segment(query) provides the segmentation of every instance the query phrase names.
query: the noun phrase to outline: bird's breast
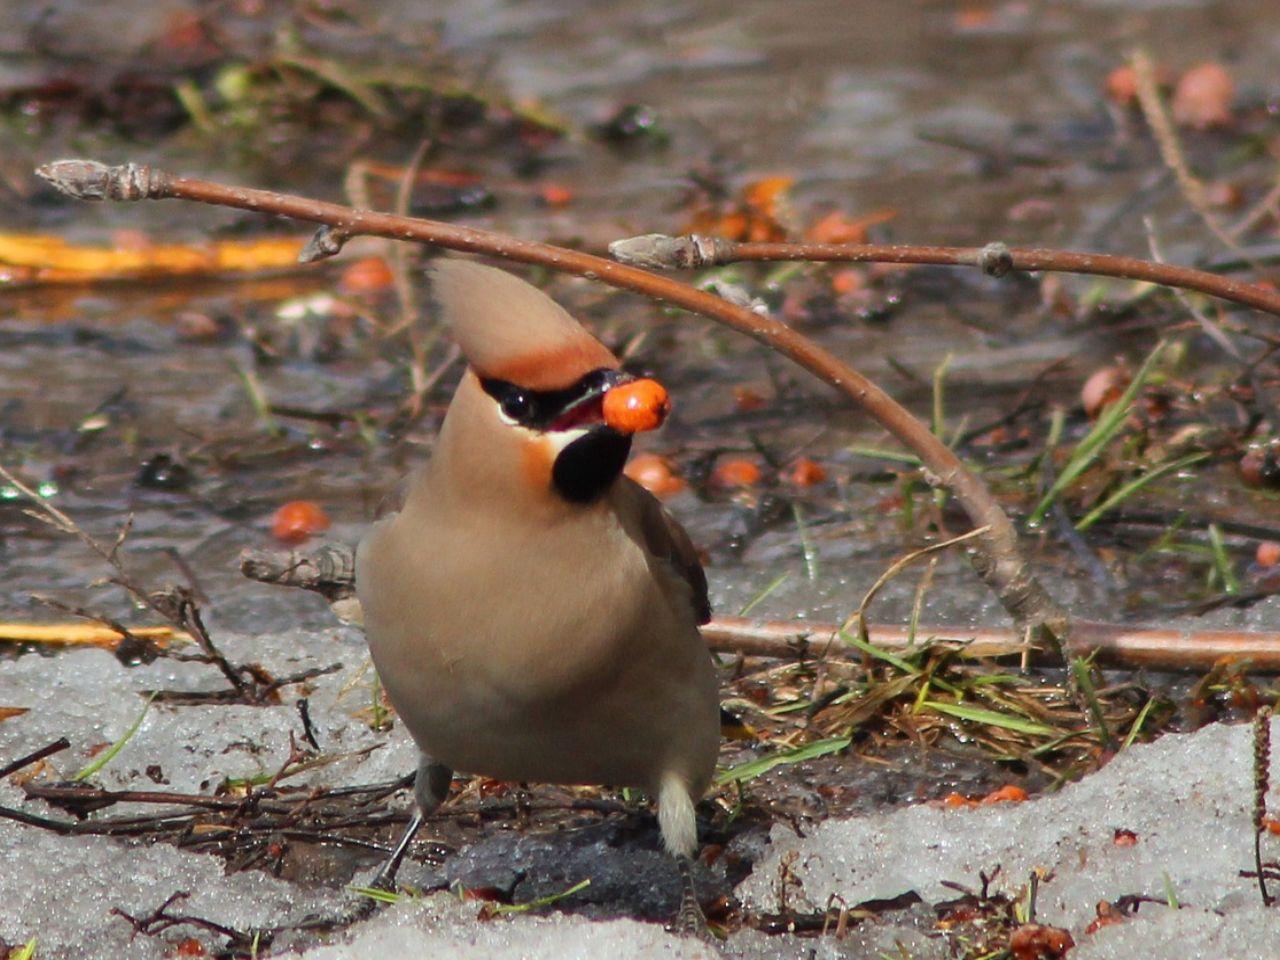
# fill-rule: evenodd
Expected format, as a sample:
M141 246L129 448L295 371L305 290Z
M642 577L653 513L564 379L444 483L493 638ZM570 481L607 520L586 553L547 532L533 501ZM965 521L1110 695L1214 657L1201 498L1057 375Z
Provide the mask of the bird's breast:
M604 683L624 668L657 587L638 548L624 534L614 518L602 507L570 523L503 531L486 522L462 524L448 520L419 530L402 515L375 530L360 548L357 577L371 651L394 702L427 699L439 712L454 709L528 712L533 707L548 707L581 691Z
M423 750L457 768L502 778L648 785L670 750L714 756L716 700L711 664L686 599L650 570L648 556L627 535L606 502L564 524L503 531L486 518L441 518L429 525L407 522L405 513L376 527L358 550L357 581L371 653L391 702ZM692 736L698 748L677 748Z

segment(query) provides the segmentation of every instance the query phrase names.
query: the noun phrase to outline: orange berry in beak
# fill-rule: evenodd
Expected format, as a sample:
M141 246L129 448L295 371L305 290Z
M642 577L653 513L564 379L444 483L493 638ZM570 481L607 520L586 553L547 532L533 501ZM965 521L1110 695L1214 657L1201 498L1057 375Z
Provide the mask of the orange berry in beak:
M602 406L604 419L607 425L622 433L629 434L653 430L661 426L671 409L670 399L664 387L653 379L640 379L613 387L605 393Z

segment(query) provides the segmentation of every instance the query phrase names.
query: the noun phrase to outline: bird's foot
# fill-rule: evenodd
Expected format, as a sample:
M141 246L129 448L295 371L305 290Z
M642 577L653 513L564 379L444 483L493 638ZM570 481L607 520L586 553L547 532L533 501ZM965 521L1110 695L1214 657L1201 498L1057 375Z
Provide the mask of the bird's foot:
M706 917L695 899L683 898L681 904L674 917L664 926L668 932L678 936L694 938L709 943L718 943L707 923Z
M675 914L665 927L667 931L678 936L693 937L708 943L717 942L708 925L706 917L700 905L693 887L690 862L687 858L679 857L677 861L682 887L680 904Z

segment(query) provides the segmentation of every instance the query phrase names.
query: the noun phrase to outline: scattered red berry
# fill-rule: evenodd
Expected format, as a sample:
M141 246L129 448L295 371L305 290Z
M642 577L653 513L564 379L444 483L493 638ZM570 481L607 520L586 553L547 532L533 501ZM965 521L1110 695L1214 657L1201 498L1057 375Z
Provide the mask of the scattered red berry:
M1220 63L1206 62L1192 67L1179 80L1175 88L1171 108L1174 119L1178 124L1200 130L1229 126L1233 120L1232 107L1235 96L1235 86L1230 74Z
M331 522L324 510L313 501L298 500L286 503L277 510L272 520L272 533L279 540L286 543L301 543L313 534L322 532L330 528Z
M381 292L389 287L393 282L393 275L389 266L382 257L368 257L354 261L343 270L339 283L340 289L349 294L372 294Z
M752 461L744 458L731 457L723 460L717 465L711 476L711 481L713 485L723 488L741 488L754 486L761 481L761 471L758 465Z
M1015 785L1006 785L999 788L982 798L981 803L985 805L1007 802L1022 802L1028 800L1028 795L1024 789Z
M812 459L801 457L792 464L785 477L787 481L796 486L805 487L817 485L827 481L827 471L822 465Z
M630 460L624 469L624 473L631 479L659 498L664 498L684 490L686 486L685 481L675 473L669 460L659 455L649 453L638 455Z

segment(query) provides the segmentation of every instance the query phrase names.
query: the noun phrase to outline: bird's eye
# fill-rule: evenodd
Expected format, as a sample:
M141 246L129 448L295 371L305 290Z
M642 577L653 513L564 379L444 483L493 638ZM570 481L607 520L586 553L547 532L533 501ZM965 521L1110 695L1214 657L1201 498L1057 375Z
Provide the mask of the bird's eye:
M501 400L501 407L504 414L509 418L516 421L521 421L529 415L532 409L532 397L523 390L515 389L507 393Z

